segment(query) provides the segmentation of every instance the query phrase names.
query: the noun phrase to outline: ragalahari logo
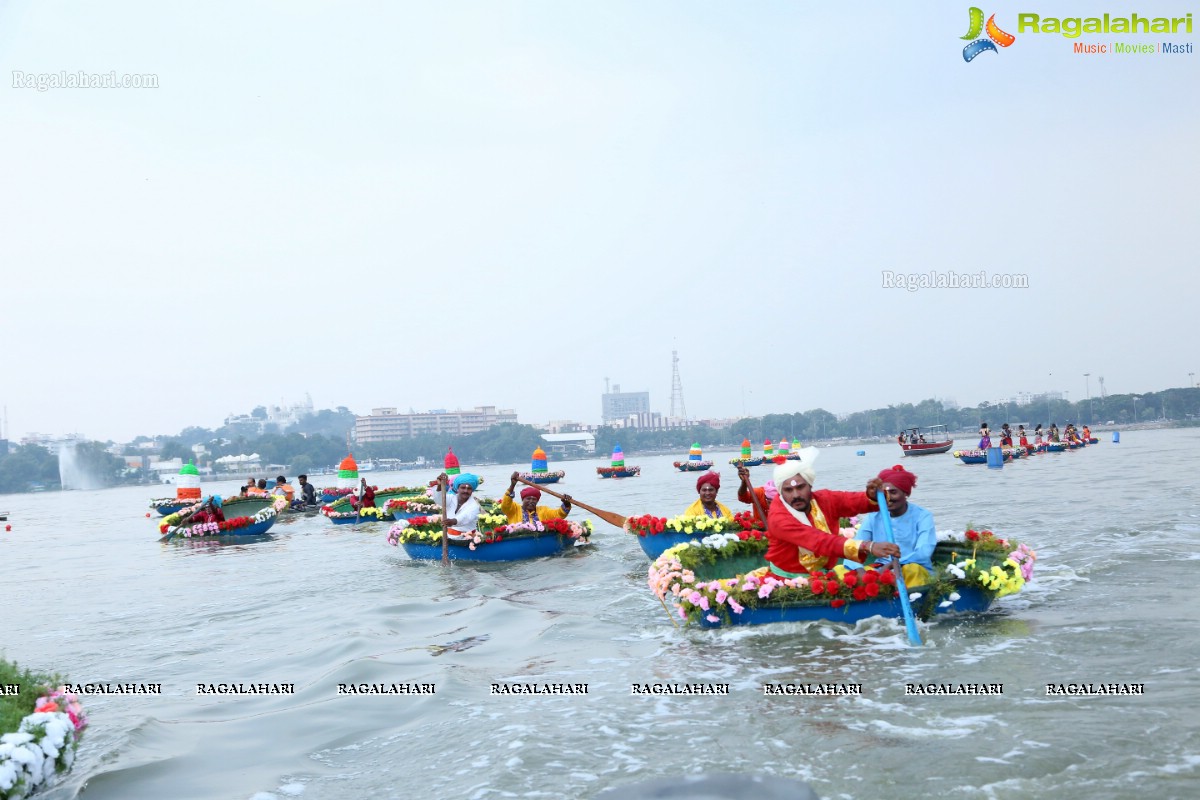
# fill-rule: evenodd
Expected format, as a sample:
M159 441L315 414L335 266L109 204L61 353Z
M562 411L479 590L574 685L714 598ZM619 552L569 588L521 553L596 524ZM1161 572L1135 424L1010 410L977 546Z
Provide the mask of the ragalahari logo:
M970 62L977 56L986 51L998 52L996 46L1009 47L1015 40L1014 36L1002 30L995 24L995 14L988 18L985 27L983 10L972 6L969 10L970 25L968 32L962 39L972 41L964 47L963 54L965 62ZM978 38L985 30L988 38Z

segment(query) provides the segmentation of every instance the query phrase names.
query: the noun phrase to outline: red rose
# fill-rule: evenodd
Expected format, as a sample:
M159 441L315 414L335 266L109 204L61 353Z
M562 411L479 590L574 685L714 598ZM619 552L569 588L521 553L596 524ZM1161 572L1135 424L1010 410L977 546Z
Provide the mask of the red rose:
M851 571L845 574L842 578L842 583L848 587L855 587L858 582L857 572Z
M737 533L739 540L743 541L748 540L750 537L748 533L744 531Z
M879 594L879 586L877 583L869 582L863 587L867 596L871 598L877 597Z
M824 593L825 589L825 583L820 580L811 580L809 584L811 591L815 594L819 595Z
M864 583L869 585L878 583L879 577L878 572L869 569L864 571L863 577Z
M966 531L966 537L968 540L975 541L979 540L980 536L977 532L973 531Z
M833 600L830 607L836 608L840 608L845 605L845 601L839 598Z
M866 599L868 595L866 587L861 585L854 588L853 593L853 598L857 601L861 601Z
M895 585L896 581L895 575L892 571L887 571L882 573L880 577L880 582L887 585Z

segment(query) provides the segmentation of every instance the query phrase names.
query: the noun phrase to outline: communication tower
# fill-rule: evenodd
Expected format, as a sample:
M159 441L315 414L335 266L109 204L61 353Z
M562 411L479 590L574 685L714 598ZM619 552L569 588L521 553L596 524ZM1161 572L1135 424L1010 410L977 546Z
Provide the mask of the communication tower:
M672 374L671 408L670 415L673 418L679 418L686 419L687 417L678 365L679 361L676 350L672 350L672 363L673 365Z

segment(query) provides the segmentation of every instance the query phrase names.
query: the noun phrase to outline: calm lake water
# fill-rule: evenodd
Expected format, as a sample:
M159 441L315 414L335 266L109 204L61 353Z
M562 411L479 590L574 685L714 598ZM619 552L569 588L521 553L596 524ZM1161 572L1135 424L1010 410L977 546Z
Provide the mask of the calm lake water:
M0 497L14 530L0 534L2 652L27 667L63 673L73 681L162 683L160 697L84 697L91 719L74 772L46 798L389 798L589 797L603 789L658 776L707 771L758 773L806 779L823 798L944 797L1187 798L1200 796L1200 606L1196 603L1200 509L1196 472L1200 430L1131 432L1082 451L1040 456L994 471L960 464L948 454L905 461L920 477L912 500L933 511L939 530L963 530L970 522L1027 541L1039 554L1033 582L990 614L922 625L925 647L908 647L902 621L874 619L857 624L799 623L720 631L675 628L645 583L648 562L633 538L597 520L593 546L535 562L482 566L415 563L384 541L388 525L335 526L323 517L293 517L276 524L269 537L240 543L157 541L156 522L143 517L153 491L147 487ZM643 475L622 481L598 480L593 469L608 459L566 462L563 489L604 510L674 516L695 499L694 478L670 468L673 457L626 457ZM817 487L856 490L874 473L901 460L895 444L822 449ZM861 682L861 698L765 698L763 682ZM632 697L632 682L729 682L729 697ZM1044 685L1065 682L1145 683L1144 697L1049 697ZM908 682L1001 682L1001 697L905 696ZM587 683L587 696L499 696L488 693L496 681ZM294 683L292 696L200 696L198 682ZM435 683L434 696L339 696L338 683ZM722 467L721 501L737 506L731 453L706 453ZM511 466L479 467L488 497L503 492ZM434 473L365 473L380 487L430 480ZM236 493L230 482L205 485L205 492ZM752 471L758 484L770 477L763 466Z

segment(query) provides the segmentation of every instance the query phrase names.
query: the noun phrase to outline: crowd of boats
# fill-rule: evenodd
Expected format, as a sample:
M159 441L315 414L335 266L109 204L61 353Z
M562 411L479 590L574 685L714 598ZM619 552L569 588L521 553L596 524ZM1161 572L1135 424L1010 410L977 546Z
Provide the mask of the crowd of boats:
M775 475L807 475L817 449L796 449L785 439L775 449L767 439L761 455L755 455L748 440L731 463L739 468L739 498L751 507L736 513L715 501L719 478L697 443L672 469L699 473L696 503L675 517L629 516L599 509L548 488L566 475L550 469L545 451L536 449L528 472L513 472L508 489L497 500L475 494L483 479L463 470L451 449L436 480L413 486L371 487L350 455L339 465L336 485L318 489L300 475L297 489L282 474L272 481L249 478L237 497L202 496L196 467L186 464L176 479L176 497L151 501L161 516L158 527L161 540L262 536L287 514L322 515L335 525L369 526L391 522L386 539L415 560L468 562L513 561L547 557L591 543L592 523L567 518L575 505L631 535L651 562L647 582L672 620L711 627L793 620L825 619L852 622L874 615L900 617L907 597L919 616L987 610L996 599L1019 590L1032 573L1033 551L1018 542L983 531L940 535L922 584L905 589L898 563L847 562L784 575L766 559L771 540L766 509L779 498L779 489L769 480L754 490L748 467L767 464ZM945 446L951 439L913 428L900 438L903 455L928 454L921 445ZM808 521L826 534L853 542L861 519L814 520ZM638 477L641 467L628 464L618 444L608 467L596 467L598 478ZM1017 436L1032 453L1055 444L1085 443L1088 431L1068 428L1065 439L1026 443L1023 428ZM540 505L543 495L554 496L560 504ZM1002 442L1013 435L1005 425Z

